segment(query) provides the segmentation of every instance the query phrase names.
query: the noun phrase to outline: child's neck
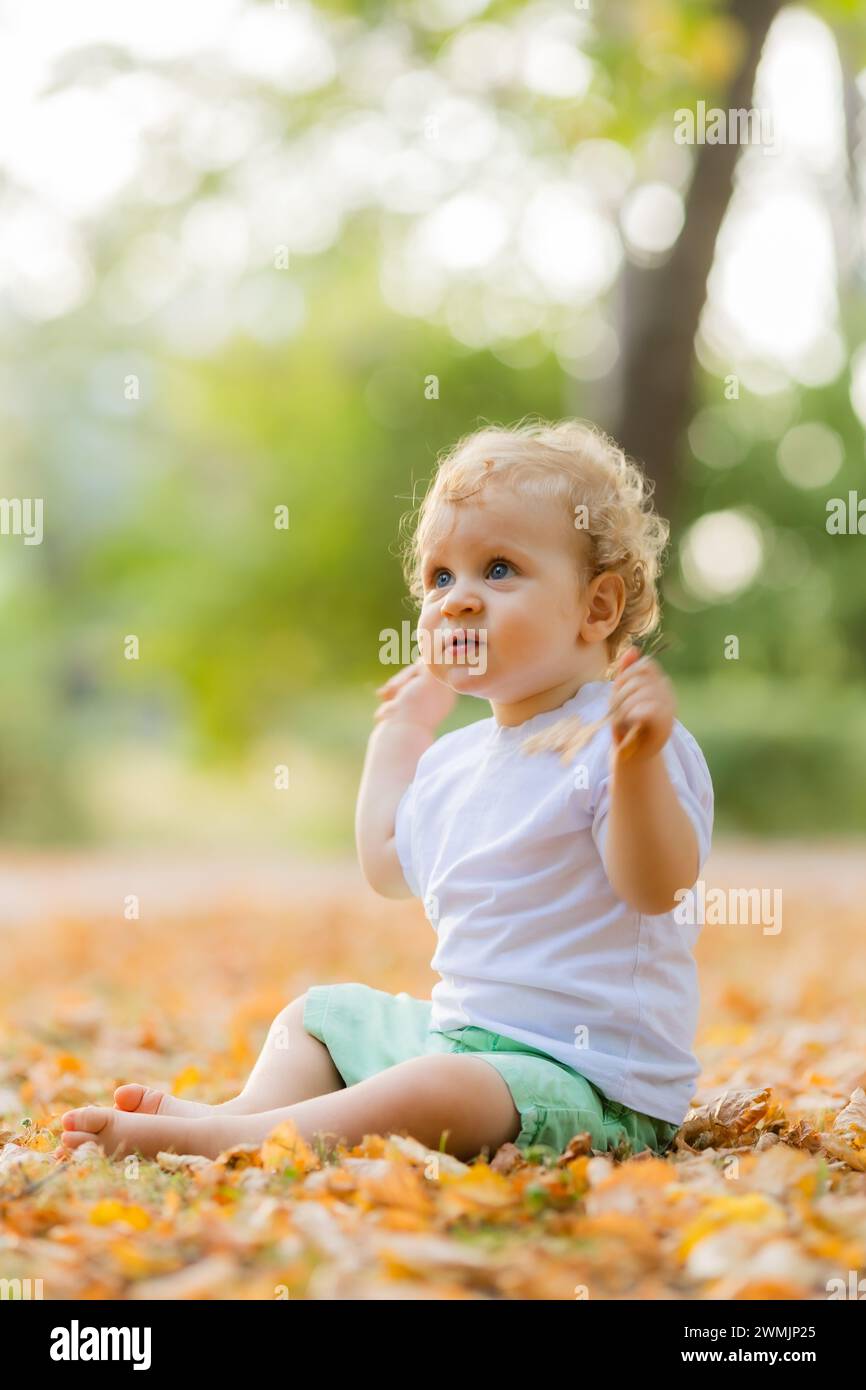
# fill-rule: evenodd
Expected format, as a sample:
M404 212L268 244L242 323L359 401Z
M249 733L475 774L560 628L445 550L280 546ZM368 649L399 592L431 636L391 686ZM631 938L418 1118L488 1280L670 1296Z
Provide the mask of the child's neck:
M490 701L492 713L499 726L511 727L519 725L538 714L547 712L558 708L574 697L583 686L590 682L606 679L606 667L598 669L595 665L556 685L515 702Z

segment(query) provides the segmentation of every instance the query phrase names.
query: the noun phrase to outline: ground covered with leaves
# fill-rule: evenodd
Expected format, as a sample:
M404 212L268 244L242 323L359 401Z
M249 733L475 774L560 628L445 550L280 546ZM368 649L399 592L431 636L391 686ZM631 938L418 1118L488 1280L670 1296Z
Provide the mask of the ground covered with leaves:
M173 1154L110 1161L91 1143L69 1155L58 1149L61 1112L80 1104L110 1104L118 1083L135 1080L207 1102L221 1102L239 1091L276 1012L311 984L352 979L429 998L432 935L419 903L382 901L359 887L329 885L326 873L319 894L209 898L204 880L200 903L142 912L140 919L76 909L72 893L36 921L6 921L0 930L0 1278L39 1281L43 1298L104 1299L823 1299L847 1296L866 1270L866 954L863 949L862 853L810 854L796 848L716 857L716 882L776 884L784 889L784 929L770 934L759 925L704 926L699 947L703 1015L696 1048L704 1069L691 1110L668 1157L594 1152L579 1134L563 1154L504 1146L488 1161L462 1162L401 1135L373 1136L328 1158L283 1125L261 1146L239 1146L213 1160Z

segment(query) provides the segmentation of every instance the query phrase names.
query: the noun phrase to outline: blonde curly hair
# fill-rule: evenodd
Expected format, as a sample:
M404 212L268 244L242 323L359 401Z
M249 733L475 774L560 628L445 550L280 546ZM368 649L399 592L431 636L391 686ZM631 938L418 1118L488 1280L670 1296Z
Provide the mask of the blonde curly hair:
M592 423L573 418L554 423L534 416L511 426L489 425L465 435L438 460L436 472L419 507L401 520L401 529L411 527L401 555L407 590L420 606L424 594L421 558L434 540L443 504L468 500L495 478L528 496L558 499L587 544L576 548L585 583L606 570L623 576L626 600L618 626L607 640L609 675L631 639L653 632L660 622L658 583L663 554L669 538L669 523L653 511L651 497L653 486L642 470L611 438Z

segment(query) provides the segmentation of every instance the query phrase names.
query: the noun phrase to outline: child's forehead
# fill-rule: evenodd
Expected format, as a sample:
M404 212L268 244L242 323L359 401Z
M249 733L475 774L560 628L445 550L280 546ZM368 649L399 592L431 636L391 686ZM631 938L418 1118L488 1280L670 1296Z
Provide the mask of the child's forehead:
M504 544L520 544L528 548L549 547L553 541L552 530L558 515L561 521L569 521L569 514L561 501L530 494L518 494L505 489L497 489L495 493L489 490L475 498L458 501L441 500L425 528L422 549L423 555L445 543L485 543L494 539Z

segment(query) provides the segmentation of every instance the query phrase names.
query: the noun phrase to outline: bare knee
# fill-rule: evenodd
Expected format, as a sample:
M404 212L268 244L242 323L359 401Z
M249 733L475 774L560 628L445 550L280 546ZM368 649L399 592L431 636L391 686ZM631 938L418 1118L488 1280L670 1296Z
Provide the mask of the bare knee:
M517 1137L522 1122L508 1086L500 1072L482 1059L461 1054L438 1054L413 1058L392 1068L386 1074L395 1088L397 1104L409 1116L441 1121L443 1129L449 1129L458 1148L465 1154L477 1153L485 1145L495 1151L500 1145Z
M289 1040L296 1041L300 1035L312 1038L305 1030L303 1024L307 996L304 992L282 1008L273 1019L268 1030L268 1043L279 1050L289 1046Z
M307 999L307 992L304 992L285 1005L276 1016L271 1027L284 1026L290 1028L298 1028L303 1029L303 1021Z
M315 1094L343 1088L345 1083L334 1063L327 1046L304 1028L304 1018L308 994L304 992L284 1007L273 1020L268 1037L269 1045L278 1051L290 1052L294 1056L302 1054L309 1064L321 1069L321 1090Z

